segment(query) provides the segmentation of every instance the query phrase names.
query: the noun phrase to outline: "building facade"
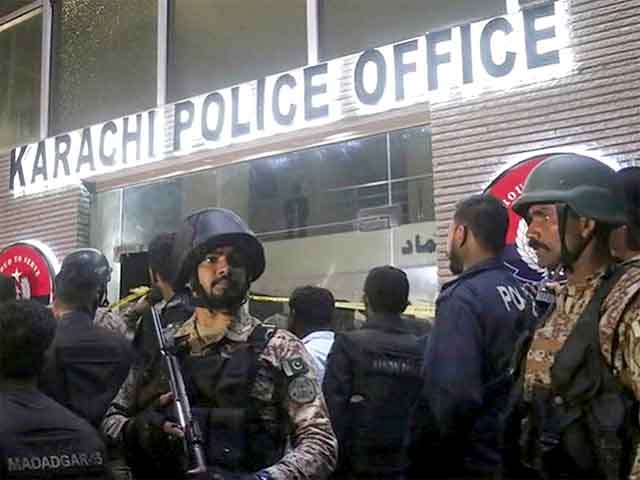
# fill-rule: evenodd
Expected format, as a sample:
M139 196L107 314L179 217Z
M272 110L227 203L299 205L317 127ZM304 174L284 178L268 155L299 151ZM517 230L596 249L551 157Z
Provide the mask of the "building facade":
M640 140L640 0L564 0L552 2L499 0L375 0L257 0L253 2L186 0L67 0L31 2L13 0L0 10L0 121L0 246L31 238L49 245L60 259L75 247L90 246L102 249L116 267L111 295L114 299L135 271L135 257L156 233L174 230L189 211L212 206L228 207L242 215L265 243L268 270L254 287L255 293L284 298L297 286L310 283L327 286L341 299L359 301L364 277L372 266L391 263L408 271L414 304L432 306L440 283L449 276L445 251L447 229L457 199L483 190L509 166L555 151L582 151L619 166L639 164ZM518 195L518 183L503 198L507 204Z

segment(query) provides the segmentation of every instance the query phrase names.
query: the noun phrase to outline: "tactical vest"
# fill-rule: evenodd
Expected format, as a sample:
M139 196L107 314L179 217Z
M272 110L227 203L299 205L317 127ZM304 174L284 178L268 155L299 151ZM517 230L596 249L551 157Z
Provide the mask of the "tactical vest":
M573 477L619 479L628 476L633 458L632 451L637 423L637 404L633 395L614 374L611 367L602 355L599 335L600 313L603 302L625 271L625 266L607 272L602 283L597 289L562 348L557 354L551 369L551 387L534 387L532 402L531 426L535 440L534 467L545 475L555 477L565 475ZM623 318L619 316L614 334L614 348L617 348L618 331Z
M421 373L423 358L423 345L419 338L409 333L391 333L366 328L348 335L356 346L352 354L354 378L348 413L351 419L345 436L346 444L342 450L346 469L355 476L373 476L378 477L400 475L407 469L411 415L421 392L423 381Z
M275 328L259 325L254 330L246 343L235 345L231 355L221 350L224 340L205 355L199 356L186 356L181 360L186 389L189 394L193 412L203 432L206 457L210 465L233 471L256 471L274 464L282 457L286 443L287 423L283 410L278 407L283 399L275 398L268 403L251 396L259 367L258 360L266 345L275 332ZM285 380L275 374L274 396L281 395L283 385L278 385Z

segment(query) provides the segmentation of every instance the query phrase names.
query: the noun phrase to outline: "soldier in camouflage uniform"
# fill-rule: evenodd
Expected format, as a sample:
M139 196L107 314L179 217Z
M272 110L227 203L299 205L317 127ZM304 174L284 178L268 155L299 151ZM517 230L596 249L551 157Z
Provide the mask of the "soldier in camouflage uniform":
M609 250L609 236L613 229L628 222L623 201L613 170L595 159L572 154L559 154L551 157L537 167L528 178L522 197L514 204L514 210L529 223L527 235L542 265L561 265L567 276L567 284L555 286L555 304L534 336L526 361L525 388L529 414L524 424L523 441L527 461L541 478L640 478L640 468L633 464L637 448L636 433L638 429L637 405L640 395L640 266L632 262L617 268Z
M635 166L622 169L617 173L620 186L625 196L628 218L628 222L614 231L611 236L610 245L613 256L620 262L631 262L640 259L640 167Z
M314 372L312 360L301 342L289 332L264 325L248 314L245 305L250 284L261 275L265 267L263 247L239 217L225 209L209 209L197 212L188 217L179 233L174 250L173 263L178 266L175 286L189 284L195 309L194 315L182 325L165 333L188 345L189 353L180 359L193 412L203 432L204 447L212 478L229 479L300 479L325 478L336 468L337 442L331 427L322 393ZM142 450L154 461L164 463L164 474L179 478L176 468L182 462L175 454L175 437L183 436L167 412L157 407L170 401L166 379L157 378L153 405L134 417L113 416L103 422L103 430L111 439ZM114 402L127 403L128 398L135 396L134 388L124 388ZM285 452L288 439L291 447Z

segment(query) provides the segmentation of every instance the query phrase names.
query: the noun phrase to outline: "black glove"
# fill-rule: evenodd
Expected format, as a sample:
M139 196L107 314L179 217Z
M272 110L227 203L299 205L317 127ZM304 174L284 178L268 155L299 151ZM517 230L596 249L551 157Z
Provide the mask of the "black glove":
M166 402L156 401L146 409L135 416L126 423L123 433L124 443L127 449L141 450L156 467L171 473L181 472L185 467L185 451L183 439L167 433L163 430L163 424L173 421L166 407Z
M162 411L154 406L152 406L138 414L127 422L124 429L124 434L125 445L136 443L148 451L152 447L151 443L156 443L152 439L163 436L162 426L168 419L167 415Z

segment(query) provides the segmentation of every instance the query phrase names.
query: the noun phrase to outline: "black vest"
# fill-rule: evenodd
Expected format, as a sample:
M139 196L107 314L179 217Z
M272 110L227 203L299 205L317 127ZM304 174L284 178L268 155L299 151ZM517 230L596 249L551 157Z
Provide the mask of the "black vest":
M538 388L534 389L533 406L534 422L537 432L538 468L553 476L564 474L584 478L598 478L617 479L627 477L631 466L633 437L637 428L637 404L632 393L618 379L602 355L599 334L600 312L603 301L625 271L625 266L608 272L560 351L556 355L551 371L551 389ZM614 332L613 351L617 348L619 323Z
M223 340L203 356L187 356L181 359L186 389L189 394L194 416L198 420L204 435L205 452L210 465L233 471L256 471L274 464L282 457L286 443L287 424L284 412L278 406L282 400L276 396L283 391L282 385L274 385L275 398L269 404L251 396L259 366L258 360L264 348L275 332L274 328L258 325L246 342L235 345L230 354L222 348L228 340ZM274 378L281 378L276 374Z
M408 451L411 428L411 417L424 383L421 373L423 358L423 343L420 338L408 332L403 320L399 317L369 320L361 330L345 334L354 348L351 352L352 370L354 375L349 408L350 419L345 437L346 443L340 451L344 456L342 464L344 469L356 476L372 476L377 477L402 475L408 466Z

